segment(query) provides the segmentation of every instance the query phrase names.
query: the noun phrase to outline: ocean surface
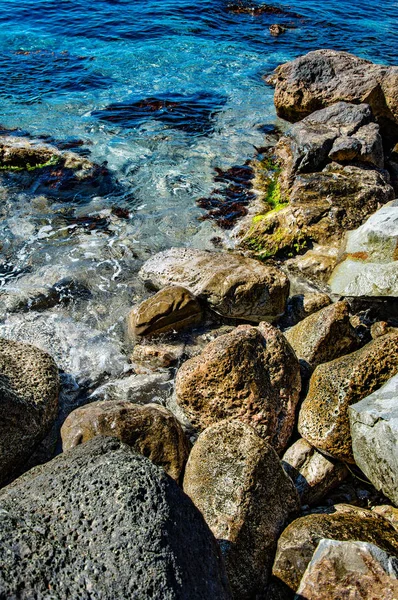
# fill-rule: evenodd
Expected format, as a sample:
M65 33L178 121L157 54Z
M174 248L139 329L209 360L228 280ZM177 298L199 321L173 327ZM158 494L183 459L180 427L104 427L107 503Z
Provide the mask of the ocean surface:
M234 0L111 0L3 0L0 15L0 124L5 128L16 128L35 137L45 136L73 146L95 163L106 163L118 184L106 197L81 198L78 194L66 203L0 187L0 335L37 344L54 355L72 392L90 394L105 382L120 378L129 369L124 334L124 320L131 306L147 294L136 275L144 259L171 245L214 248L215 238L221 238L227 246L233 244L228 230L221 229L211 220L202 220L205 213L195 201L210 194L215 186L216 168L225 170L250 160L264 141L264 133L278 123L273 104L273 91L262 79L279 64L316 48L330 48L348 51L379 63L398 64L398 2L394 0L280 1L275 12L237 14L229 9ZM36 296L67 276L86 290L71 302L44 310L18 310L19 300ZM269 25L281 22L289 29L279 37L270 36ZM158 106L175 106L172 115Z

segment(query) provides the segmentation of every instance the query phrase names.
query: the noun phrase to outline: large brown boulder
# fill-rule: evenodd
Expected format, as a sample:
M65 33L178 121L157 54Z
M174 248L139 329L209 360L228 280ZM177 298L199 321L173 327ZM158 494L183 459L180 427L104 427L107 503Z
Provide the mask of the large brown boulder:
M340 301L326 307L304 319L285 333L287 339L299 359L305 360L312 368L354 351L358 346L358 339L350 322L350 308L347 301Z
M228 418L238 419L254 427L258 434L267 441L279 452L285 448L294 426L295 409L299 396L301 384L298 360L282 333L274 327L263 322L258 329L252 326L242 325L230 333L219 337L205 347L201 355L191 358L182 365L177 374L176 383L176 400L194 427L200 431L221 420Z
M189 454L190 445L179 423L172 413L162 406L154 404L139 405L121 401L98 401L77 409L68 416L61 429L63 449L65 451L84 443L97 436L111 436L117 438L148 458L155 464L161 466L171 477L178 480L182 472Z
M139 273L142 280L153 288L158 289L170 285L180 285L207 302L214 311L224 316L259 322L263 320L272 321L283 313L289 292L289 280L282 272L275 268L238 254L210 252L189 248L171 248L152 257L144 264Z
M311 444L321 451L338 459L353 463L352 444L348 411L349 406L358 402L380 387L390 378L398 372L398 333L394 331L374 340L355 352L320 365L316 368L311 378L308 394L300 410L298 427L301 435Z
M0 338L0 484L9 478L16 470L20 468L38 444L48 432L56 417L58 408L59 381L58 368L51 356L35 347L25 344Z
M383 600L393 600L398 597L398 563L396 557L387 553L376 546L365 542L341 541L322 539L319 543L300 584L297 594L296 599L317 600L340 600L344 598L355 598L355 600L374 600L383 598Z
M286 476L274 449L260 438L252 428L238 421L224 421L206 429L199 437L190 454L184 477L184 490L200 510L213 533L221 545L234 598L244 600L254 598L257 592L264 589L270 574L278 537L288 518L299 510L298 496L290 478Z
M277 551L273 567L273 574L293 591L297 591L302 577L321 539L326 538L344 541L362 541L374 544L390 554L396 555L398 551L398 534L388 521L371 511L348 505L335 505L331 514L313 514L302 517L294 521L284 530L278 541Z
M128 316L128 330L129 334L132 339L142 336L148 337L172 331L180 330L194 325L200 322L202 315L202 309L199 303L192 293L180 286L168 286L146 300L145 300L131 311Z
M398 124L398 67L390 67L376 64L345 52L323 49L312 52L279 66L267 81L276 87L274 101L279 116L290 121L297 121L313 112L342 100L356 104L363 102L368 103L381 124L394 129Z

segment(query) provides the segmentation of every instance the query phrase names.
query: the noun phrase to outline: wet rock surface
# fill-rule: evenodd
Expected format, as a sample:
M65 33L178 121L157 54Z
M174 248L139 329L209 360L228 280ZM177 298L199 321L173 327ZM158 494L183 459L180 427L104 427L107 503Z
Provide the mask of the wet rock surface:
M337 459L354 463L348 411L349 406L358 402L380 387L398 371L397 355L398 351L398 336L395 332L383 336L374 340L355 352L318 366L311 377L308 394L300 410L298 427L301 435L311 444L321 451Z
M93 594L105 598L137 596L156 599L171 598L230 598L225 572L216 542L199 512L175 482L148 460L117 440L106 438L97 438L81 446L61 455L49 463L31 471L0 493L1 519L0 523L1 557L0 591L3 596L24 598L51 593L59 597L91 598Z
M30 456L35 448L48 433L57 415L58 407L59 383L58 367L49 355L35 347L5 339L0 339L0 406L1 410L0 431L0 484L5 482Z
M326 538L342 541L349 541L353 540L374 544L389 554L396 555L398 548L398 537L394 528L383 518L370 511L347 505L336 505L332 510L332 514L311 514L293 521L283 532L278 541L278 546L273 568L273 574L292 591L297 591L305 571L321 539Z
M95 436L109 436L117 438L151 460L155 464L161 466L171 477L178 480L182 472L189 454L189 444L181 427L171 412L159 405L153 404L140 405L127 402L107 401L100 401L91 403L72 412L65 421L61 429L63 452L87 442Z
M286 521L298 511L299 503L296 491L290 479L285 475L275 450L258 436L252 428L238 421L224 421L205 430L199 437L190 455L184 478L184 489L202 513L207 523L218 540L224 556L234 598L251 599L267 584L276 547L276 541Z
M259 262L233 253L225 254L192 249L172 248L156 255L147 261L141 269L139 275L145 283L156 289L169 285L179 285L186 288L200 299L205 300L213 310L224 316L245 319L253 321L272 320L283 313L289 289L289 281L283 273L274 267L263 265Z
M395 375L379 389L349 408L350 426L354 458L357 464L377 489L381 490L397 507L398 503L398 489L397 485L398 475L398 375Z
M202 318L202 308L196 298L187 290L179 286L167 286L151 297L144 301L130 312L127 319L128 323L128 331L131 338L134 339L141 336L148 337L161 334L170 331L177 331L198 324Z
M263 323L258 329L250 326L241 326L230 333L219 337L204 348L202 354L187 361L180 367L176 379L176 401L195 429L201 431L221 420L228 418L238 419L254 427L257 433L279 451L284 449L293 429L295 417L295 409L299 396L301 385L299 366L296 356L281 332L269 324Z
M392 600L398 595L398 561L396 557L385 552L373 544L351 541L344 542L326 539L322 539L319 544L308 566L298 589L296 599L305 598L309 600L338 600L345 597L354 597L359 600L370 600L374 598L383 598L387 600Z

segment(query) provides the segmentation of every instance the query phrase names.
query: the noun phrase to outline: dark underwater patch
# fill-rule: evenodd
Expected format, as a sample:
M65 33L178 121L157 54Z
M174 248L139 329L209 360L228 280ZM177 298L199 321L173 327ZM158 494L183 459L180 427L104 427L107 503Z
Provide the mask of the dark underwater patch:
M194 135L210 135L214 130L214 117L225 105L227 98L222 95L209 92L199 92L192 95L186 95L175 94L152 97L112 104L101 110L92 111L92 116L100 120L128 129L137 128L149 121L154 120L159 121L171 128L181 130Z
M48 96L88 91L94 89L103 89L109 87L112 83L112 79L104 76L93 69L93 62L90 57L76 56L67 52L55 52L47 50L36 50L30 51L19 50L8 52L0 52L0 70L2 82L0 90L0 97L27 103L39 103L44 97Z

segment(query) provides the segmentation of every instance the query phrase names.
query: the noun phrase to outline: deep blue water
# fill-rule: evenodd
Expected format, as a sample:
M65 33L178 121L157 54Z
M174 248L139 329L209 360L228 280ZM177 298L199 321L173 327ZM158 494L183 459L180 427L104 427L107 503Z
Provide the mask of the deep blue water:
M82 202L61 203L0 190L1 284L4 292L16 295L33 293L67 275L83 279L91 289L93 299L88 303L50 311L29 326L17 316L7 317L2 326L2 333L18 339L34 339L46 348L46 336L40 337L44 321L61 319L58 329L65 329L65 319L75 327L59 344L57 359L74 373L81 369L80 326L103 334L106 343L122 344L121 324L130 305L144 293L134 275L144 257L172 244L211 247L212 236L228 236L209 221L199 221L203 212L194 201L214 189L214 169L242 165L263 142L263 128L277 122L272 100L274 91L263 83L262 76L284 61L321 47L345 50L380 63L398 64L398 2L394 0L279 1L279 14L235 14L227 9L234 0L111 0L3 0L0 13L0 123L5 127L17 127L34 135L51 136L62 141L82 139L83 151L98 163L106 161L121 186L111 194ZM78 217L95 216L111 220L108 231L68 228L58 214L66 210ZM289 27L285 34L274 39L268 29L271 23L283 23ZM116 204L130 212L130 219L110 218L110 208ZM65 357L73 352L77 363L72 369ZM167 102L179 104L171 117L167 110Z

